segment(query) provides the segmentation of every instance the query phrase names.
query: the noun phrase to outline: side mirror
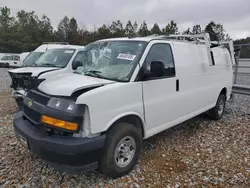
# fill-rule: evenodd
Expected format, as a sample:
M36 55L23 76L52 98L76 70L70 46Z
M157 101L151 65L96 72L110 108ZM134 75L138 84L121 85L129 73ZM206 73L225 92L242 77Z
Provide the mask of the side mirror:
M73 61L72 65L72 69L75 70L79 67L82 66L82 62L78 61Z
M151 77L155 78L156 77L163 77L165 72L165 66L163 62L161 61L152 61L150 67Z

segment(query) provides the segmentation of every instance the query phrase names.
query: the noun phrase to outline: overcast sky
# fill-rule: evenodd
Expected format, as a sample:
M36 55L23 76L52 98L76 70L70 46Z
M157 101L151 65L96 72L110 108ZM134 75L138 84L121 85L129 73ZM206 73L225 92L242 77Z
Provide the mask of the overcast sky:
M91 29L104 23L108 24L115 20L122 20L125 24L127 20L131 20L141 22L145 19L149 26L156 22L162 26L167 24L172 19L178 23L179 29L182 31L196 24L206 25L209 21L213 20L224 25L225 30L229 33L231 37L235 39L250 36L250 0L121 0L43 0L0 0L0 7L5 6L10 7L13 15L19 10L23 9L27 11L31 11L33 10L40 16L45 13L51 20L54 27L56 27L59 22L65 15L76 18L80 27L84 26Z

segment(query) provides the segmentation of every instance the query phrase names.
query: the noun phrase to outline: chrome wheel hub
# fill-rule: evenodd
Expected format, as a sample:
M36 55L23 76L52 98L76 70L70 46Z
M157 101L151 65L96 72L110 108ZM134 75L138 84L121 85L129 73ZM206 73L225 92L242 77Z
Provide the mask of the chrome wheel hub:
M130 137L131 136L127 136L123 138L118 144L115 151L115 161L118 167L126 167L133 159L135 154L136 148L136 146L134 138Z
M221 100L218 105L218 114L221 115L222 115L222 114L224 110L225 104L223 100Z

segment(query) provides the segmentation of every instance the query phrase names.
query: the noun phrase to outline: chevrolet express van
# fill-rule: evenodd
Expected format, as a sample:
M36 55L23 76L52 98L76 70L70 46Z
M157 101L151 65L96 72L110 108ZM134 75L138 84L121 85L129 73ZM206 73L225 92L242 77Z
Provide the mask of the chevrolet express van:
M232 69L233 57L228 50L218 43L218 45L211 44L208 34L195 36L154 36L139 38L118 38L101 40L87 45L82 57L84 62L74 73L65 73L45 80L36 88L31 88L24 97L24 108L14 116L14 127L17 137L25 147L57 169L70 172L85 171L96 169L111 177L120 177L130 172L138 161L142 147L142 141L167 129L202 113L207 112L210 117L215 120L221 119L225 111L226 101L231 97L233 73ZM94 51L101 56L94 61L91 54Z

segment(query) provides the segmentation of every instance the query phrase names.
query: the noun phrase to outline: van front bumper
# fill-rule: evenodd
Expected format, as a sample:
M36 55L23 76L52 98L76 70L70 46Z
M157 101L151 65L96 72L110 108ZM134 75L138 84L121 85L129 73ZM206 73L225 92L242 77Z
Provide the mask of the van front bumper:
M106 138L106 135L103 135L92 138L78 138L67 136L58 136L56 135L50 136L40 131L34 126L37 126L25 119L22 112L17 112L14 117L14 128L17 138L24 143L23 141L25 140L28 149L37 156L44 160L49 164L56 169L61 171L73 173L78 172L84 172L96 169L101 158L103 153L103 150Z

